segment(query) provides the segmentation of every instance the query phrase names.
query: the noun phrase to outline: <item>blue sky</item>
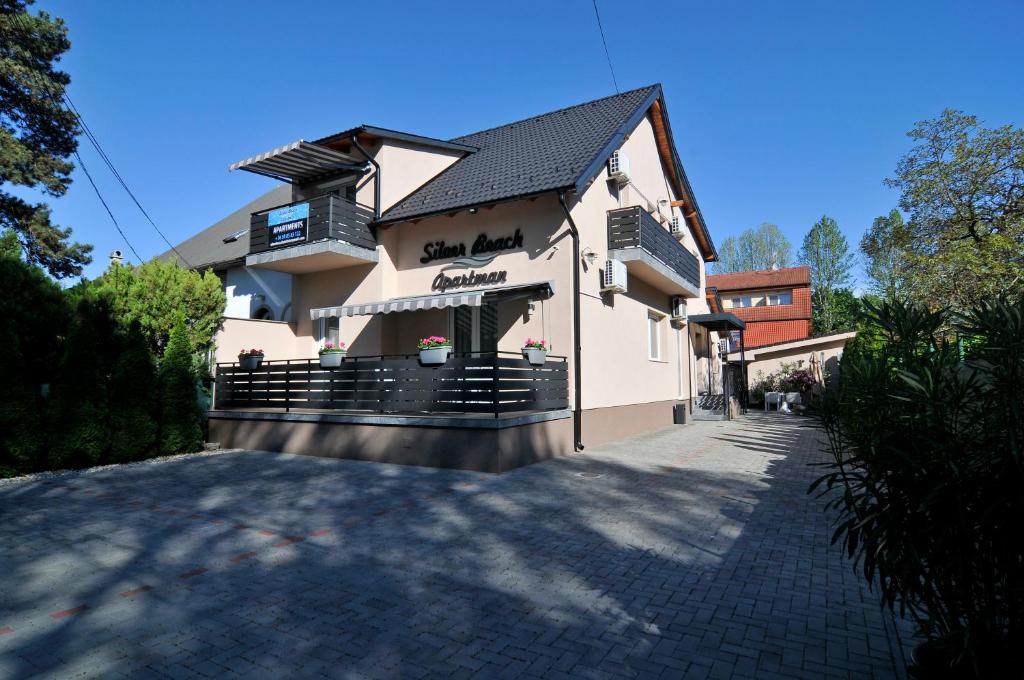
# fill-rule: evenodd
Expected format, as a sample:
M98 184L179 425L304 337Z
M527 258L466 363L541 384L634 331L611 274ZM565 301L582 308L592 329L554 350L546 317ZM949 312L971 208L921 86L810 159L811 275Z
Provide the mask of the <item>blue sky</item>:
M300 138L311 139L363 123L447 138L614 93L590 0L498 2L191 2L157 3L42 0L34 6L66 19L73 47L62 65L72 76L70 95L141 203L174 243L183 240L273 186L272 180L226 170L236 160ZM837 219L853 246L874 217L894 207L898 196L881 184L910 144L905 135L914 122L953 107L977 114L989 125L1024 124L1024 41L1020 40L1024 4L1018 0L975 2L614 2L598 0L620 90L662 82L679 151L716 242L766 221L778 223L796 247L812 223L825 212ZM95 244L96 259L85 274L100 274L112 249L126 249L82 174L78 170L68 195L52 202L56 221L74 228L75 239ZM147 258L167 249L82 138L82 157L136 248Z

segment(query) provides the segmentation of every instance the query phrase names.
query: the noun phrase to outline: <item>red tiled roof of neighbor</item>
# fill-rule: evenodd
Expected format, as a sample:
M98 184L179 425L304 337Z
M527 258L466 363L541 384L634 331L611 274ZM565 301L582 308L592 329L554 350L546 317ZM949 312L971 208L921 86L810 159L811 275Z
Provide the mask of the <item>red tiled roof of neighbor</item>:
M706 276L706 285L716 287L721 292L726 291L749 290L761 290L787 286L810 286L810 269L806 266L799 266L770 270L761 270L710 275Z
M792 293L792 303L787 305L769 305L754 307L734 307L726 310L744 321L748 322L803 319L808 320L812 318L812 306L810 288L793 288Z
M744 344L747 349L752 349L768 345L806 339L811 335L811 320L785 320L783 321L757 322L748 323L743 334Z

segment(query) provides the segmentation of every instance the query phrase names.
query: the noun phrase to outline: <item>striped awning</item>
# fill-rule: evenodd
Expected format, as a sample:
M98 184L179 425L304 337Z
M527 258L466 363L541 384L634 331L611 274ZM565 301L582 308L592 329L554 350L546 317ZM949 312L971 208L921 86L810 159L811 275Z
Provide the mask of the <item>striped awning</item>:
M484 291L469 292L393 299L384 301L361 304L346 305L334 307L311 309L311 319L382 314L405 311L417 311L460 306L482 306Z
M499 300L534 293L546 298L553 294L554 284L549 282L513 285L474 290L432 295L389 299L384 301L310 309L310 315L313 320L330 317L345 317L365 315L386 314L395 312L416 311L462 306L481 306L485 300Z
M292 143L232 164L228 171L243 170L295 183L299 183L343 170L360 170L364 168L365 162L349 155L324 146L300 140Z

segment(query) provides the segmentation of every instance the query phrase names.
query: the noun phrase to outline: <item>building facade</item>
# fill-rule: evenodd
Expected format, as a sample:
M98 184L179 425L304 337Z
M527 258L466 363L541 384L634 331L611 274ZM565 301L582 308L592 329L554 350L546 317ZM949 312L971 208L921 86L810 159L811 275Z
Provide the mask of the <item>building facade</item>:
M264 174L283 184L177 247L191 262L215 269L224 280L228 303L224 325L217 339L217 391L210 417L211 438L231 446L498 471L675 422L699 395L701 375L716 375L718 332L699 325L707 312L705 267L717 254L676 151L661 87L657 84L447 141L364 125L312 142L295 142L236 163L231 169ZM446 336L454 349L443 366L424 366L417 361L417 341L428 336ZM319 368L318 350L327 343L343 343L349 352L340 368ZM550 351L544 366L528 365L521 351L526 338L544 339ZM261 347L266 356L259 370L245 372L236 364L238 348Z
M789 365L808 367L812 353L827 374L836 372L846 341L855 335L852 331L825 335L813 335L811 274L808 266L708 275L707 292L711 308L719 307L745 321L742 359L738 336L730 337L728 361L733 364L744 362L749 386L768 374L774 373Z

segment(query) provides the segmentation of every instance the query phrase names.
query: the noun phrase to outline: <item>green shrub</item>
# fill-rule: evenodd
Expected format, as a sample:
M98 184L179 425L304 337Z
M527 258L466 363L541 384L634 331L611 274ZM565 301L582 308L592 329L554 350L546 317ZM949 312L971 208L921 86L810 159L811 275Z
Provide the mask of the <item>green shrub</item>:
M155 454L158 426L156 416L156 401L157 383L154 363L149 351L146 338L136 324L132 324L128 331L120 335L119 354L113 365L110 381L110 458L112 462L119 463L144 459Z
M53 385L47 414L48 428L51 439L49 462L50 468L86 467L106 463L110 443L109 402L109 379L110 367L116 347L113 326L107 306L102 300L86 295L79 300L71 329L65 343L64 353Z
M46 468L46 429L43 425L44 402L41 396L45 385L53 380L69 318L69 309L62 290L38 268L19 259L21 248L8 230L0 239L6 246L0 245L0 335L0 427L0 477L26 473Z
M193 354L184 320L180 315L170 332L167 348L160 366L159 376L160 388L160 449L163 454L174 454L198 451L202 446L203 440L197 394L197 381L193 365Z
M945 311L931 312L923 307L895 301L868 306L868 317L883 342L862 345L844 357L839 390L827 393L817 408L831 453L827 471L811 488L829 497L828 507L839 511L834 537L887 606L907 612L957 677L997 678L1005 664L1020 665L1024 639L1024 427L1021 396L1024 389L1024 304L984 303L960 320ZM972 341L965 361L956 345L942 337L951 324Z

